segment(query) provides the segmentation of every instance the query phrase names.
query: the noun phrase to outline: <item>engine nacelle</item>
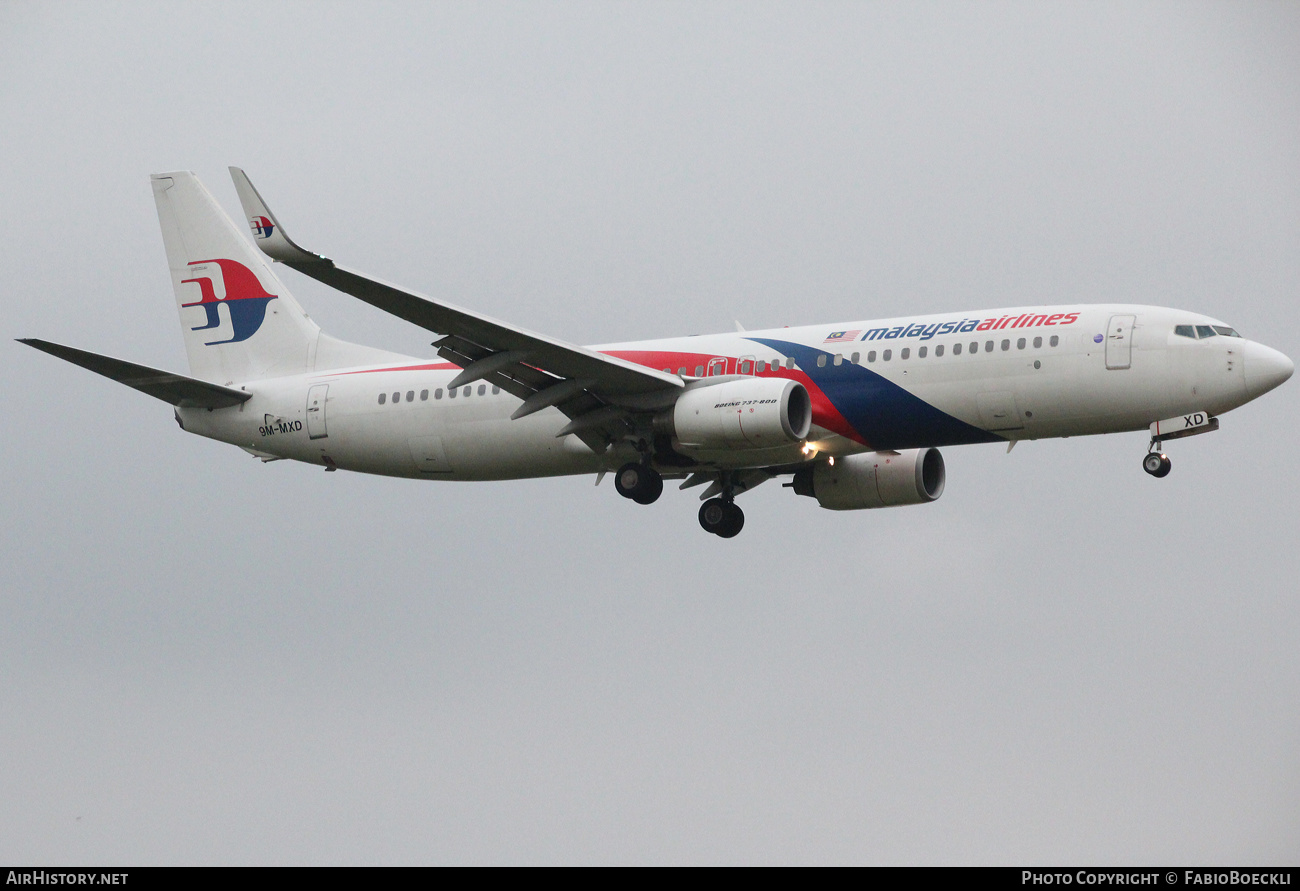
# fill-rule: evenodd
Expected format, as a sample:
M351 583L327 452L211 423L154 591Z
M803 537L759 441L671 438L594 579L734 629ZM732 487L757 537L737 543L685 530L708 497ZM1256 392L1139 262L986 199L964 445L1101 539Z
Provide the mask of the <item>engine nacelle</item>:
M894 452L857 454L836 459L834 464L819 462L796 473L793 487L798 494L815 497L823 508L835 510L849 510L899 506L932 502L942 495L946 479L945 465L938 449L926 448Z
M807 437L811 424L811 398L802 384L788 379L754 377L688 389L679 396L673 408L656 419L656 431L675 436L683 444L705 448L771 448L799 442Z

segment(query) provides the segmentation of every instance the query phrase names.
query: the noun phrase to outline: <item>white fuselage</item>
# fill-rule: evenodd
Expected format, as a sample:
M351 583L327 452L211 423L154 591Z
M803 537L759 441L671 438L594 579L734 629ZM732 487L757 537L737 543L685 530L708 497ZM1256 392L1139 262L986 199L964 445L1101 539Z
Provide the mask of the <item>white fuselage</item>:
M1187 337L1175 334L1175 326L1221 326L1222 322L1179 310L1138 304L1022 308L711 335L599 346L593 349L658 370L679 374L695 387L733 376L785 377L804 383L813 401L813 427L807 442L774 449L736 449L703 453L675 441L674 449L709 468L740 468L797 463L811 452L835 455L878 450L1095 434L1144 429L1154 421L1196 411L1219 415L1252 399L1289 377L1291 363L1274 350L1236 336ZM221 409L177 408L185 430L247 448L255 454L384 475L461 480L503 479L589 473L615 467L635 453L618 446L599 456L574 435L555 436L569 420L554 407L511 421L521 401L481 380L450 394L446 386L461 370L447 361L412 360L251 381L240 387L254 395L242 405Z

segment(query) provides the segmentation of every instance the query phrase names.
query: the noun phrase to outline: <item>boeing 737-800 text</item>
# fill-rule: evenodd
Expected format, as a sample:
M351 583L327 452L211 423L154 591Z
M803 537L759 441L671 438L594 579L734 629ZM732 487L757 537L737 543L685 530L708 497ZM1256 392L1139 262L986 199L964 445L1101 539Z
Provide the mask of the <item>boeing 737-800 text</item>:
M154 175L152 183L192 376L174 374L41 340L23 342L169 402L182 429L239 446L265 461L287 458L336 469L424 479L481 480L613 472L618 494L645 505L658 499L666 478L704 487L699 520L707 531L730 538L744 525L736 496L774 477L790 477L789 487L836 511L933 502L945 488L942 446L1142 430L1152 433L1143 467L1157 478L1171 469L1162 442L1218 429L1219 416L1282 384L1294 367L1284 354L1242 336L1223 322L1183 310L1141 305L1031 306L585 347L574 345L367 277L295 245L241 169L230 168L253 241L229 219L192 172ZM438 361L414 358L341 341L323 333L280 282L267 257L435 333Z

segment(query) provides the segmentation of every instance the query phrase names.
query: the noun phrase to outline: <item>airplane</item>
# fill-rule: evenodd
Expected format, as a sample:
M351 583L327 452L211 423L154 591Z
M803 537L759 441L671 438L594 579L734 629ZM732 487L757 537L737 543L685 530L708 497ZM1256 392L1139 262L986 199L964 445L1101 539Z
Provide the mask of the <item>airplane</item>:
M1027 306L591 346L576 345L372 278L298 246L240 168L230 173L251 231L244 235L192 172L157 173L151 179L191 373L175 374L39 339L20 341L167 402L182 430L238 446L265 462L290 459L337 470L436 480L494 480L594 473L597 484L612 470L616 492L639 505L655 503L669 479L686 489L703 485L699 522L707 532L731 539L744 525L736 497L773 478L833 511L932 503L943 494L947 475L940 447L1037 439L1150 430L1143 468L1157 479L1172 469L1162 443L1219 429L1219 417L1286 382L1295 368L1285 354L1243 336L1222 321L1180 309L1126 304ZM437 359L411 357L337 339L322 332L272 270L276 262L434 333Z

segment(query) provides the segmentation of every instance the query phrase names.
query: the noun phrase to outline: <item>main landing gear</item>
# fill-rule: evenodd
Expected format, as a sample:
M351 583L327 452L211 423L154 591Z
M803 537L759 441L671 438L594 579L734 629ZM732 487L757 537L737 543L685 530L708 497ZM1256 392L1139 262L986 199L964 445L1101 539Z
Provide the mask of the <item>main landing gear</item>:
M659 498L663 490L663 479L657 471L645 464L627 463L618 470L615 477L615 487L619 494L640 504L650 505Z
M703 503L699 512L699 521L703 529L724 538L732 538L740 532L744 524L744 513L732 500L724 498L713 498Z
M744 512L734 503L735 487L731 474L723 472L717 482L721 489L721 497L710 498L703 503L698 514L699 522L704 530L723 538L735 537L742 530L744 523Z
M1163 478L1171 472L1171 462L1168 456L1158 450L1160 446L1159 441L1152 441L1151 450L1143 459L1143 469L1149 474L1157 478Z
M742 530L744 523L744 513L734 502L734 486L724 473L722 481L722 494L704 502L699 511L698 518L703 529L722 538L733 538ZM647 463L629 462L620 467L615 475L615 487L619 494L640 504L650 504L657 500L662 493L664 485L661 474Z

